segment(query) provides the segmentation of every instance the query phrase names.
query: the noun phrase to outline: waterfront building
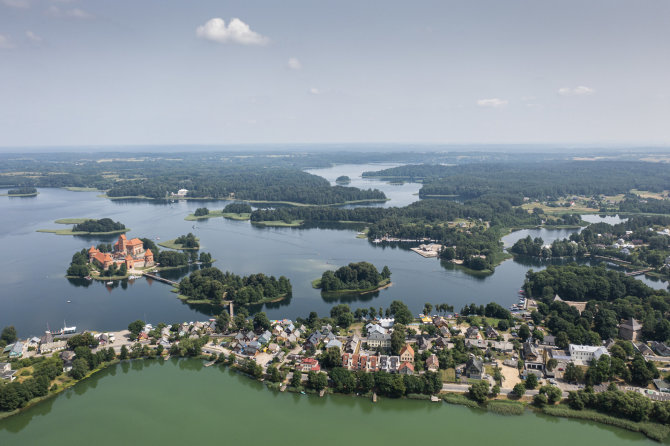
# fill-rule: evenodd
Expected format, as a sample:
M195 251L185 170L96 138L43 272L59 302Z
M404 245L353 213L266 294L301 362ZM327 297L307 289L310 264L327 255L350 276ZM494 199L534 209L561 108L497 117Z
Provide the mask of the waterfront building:
M120 266L124 263L129 271L134 268L140 268L154 265L154 256L150 249L144 249L143 243L140 239L136 238L128 240L124 233L118 239L113 246L113 252L109 253L102 252L93 246L88 250L89 262L94 263L106 270L113 264Z

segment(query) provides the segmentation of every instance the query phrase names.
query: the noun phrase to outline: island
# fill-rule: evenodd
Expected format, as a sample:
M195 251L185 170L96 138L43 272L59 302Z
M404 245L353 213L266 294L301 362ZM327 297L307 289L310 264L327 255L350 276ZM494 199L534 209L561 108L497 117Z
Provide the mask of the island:
M335 182L339 185L346 185L350 184L351 180L349 176L344 175L336 178Z
M231 302L236 305L260 304L280 301L291 294L292 288L290 281L284 275L277 278L260 273L247 276L240 276L230 272L223 272L217 268L211 267L192 272L188 277L181 280L176 290L179 294L179 298L188 303L221 306L226 302Z
M196 209L194 213L187 216L184 220L191 221L195 221L205 219L220 217L235 220L249 220L252 210L251 206L247 203L230 203L221 210L210 210L205 207Z
M323 294L364 294L373 292L387 287L391 285L390 279L391 273L388 266L384 266L380 273L374 265L368 262L357 262L339 268L335 271L325 271L320 279L311 282L314 288L321 289Z
M22 188L9 189L6 194L0 194L0 196L19 197L34 197L38 195L37 189L33 187L20 187Z
M40 229L36 232L51 233L59 235L107 235L123 233L130 231L125 225L119 222L115 222L109 218L96 219L80 218L69 218L67 219L60 219L55 221L56 224L73 225L71 229Z
M159 243L159 246L166 248L178 250L192 250L197 251L200 247L198 238L196 238L194 234L188 232L188 234L180 236L174 239Z

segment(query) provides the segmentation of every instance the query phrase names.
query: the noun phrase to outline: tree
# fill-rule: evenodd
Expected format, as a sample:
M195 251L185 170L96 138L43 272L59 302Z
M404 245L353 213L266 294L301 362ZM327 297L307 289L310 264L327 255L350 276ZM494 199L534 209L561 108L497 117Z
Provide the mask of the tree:
M215 323L216 325L216 329L220 332L225 332L227 331L230 324L230 316L227 310L223 310L217 318Z
M481 380L483 381L478 381L474 383L469 387L468 392L468 396L473 400L479 403L483 403L487 400L489 391L489 382Z
M395 317L395 322L406 325L412 322L413 318L412 314L407 306L402 302L397 300L392 302L389 309L391 314Z
M78 358L73 361L72 365L72 369L70 371L70 376L77 380L81 379L85 376L89 369L88 362L83 358Z
M542 393L537 393L533 398L533 404L536 406L541 408L547 405L548 399L546 395Z
M395 324L391 336L391 349L393 353L397 355L405 344L406 340L406 331L404 325L399 324Z
M539 389L540 394L546 394L547 402L552 405L561 400L562 396L562 391L558 387L550 385L545 385L547 386L543 386Z
M119 358L120 360L124 360L128 359L129 353L128 349L126 345L123 345L120 351L120 355Z
M504 319L498 321L497 327L499 331L507 331L509 328L509 321Z
M196 217L208 215L210 212L208 208L204 207L200 208L198 208L196 209L194 214Z
M320 360L322 365L327 368L332 368L341 365L341 353L339 347L331 347L321 354Z
M320 391L326 387L328 382L328 378L326 374L322 372L318 372L310 371L308 374L308 386L316 391Z
M426 315L430 315L430 312L431 314L433 308L432 304L428 303L425 303L424 306L424 314Z
M271 327L270 322L265 312L259 312L254 315L253 324L255 332L259 332L267 330Z
M8 326L3 328L2 332L0 335L0 341L4 341L6 345L14 343L18 339L17 332L14 326Z
M335 367L330 371L329 375L332 381L334 386L334 390L340 393L349 393L353 392L356 388L356 380L353 373L350 371L341 367Z
M500 385L496 383L491 389L491 396L495 398L496 397L499 395L500 391Z
M281 374L275 365L270 365L267 370L267 373L271 382L280 382L282 378L281 379Z
M291 386L298 389L302 387L302 373L299 371L295 371L292 376L291 381Z
M558 363L558 361L554 358L552 358L547 361L546 366L547 370L551 372L552 371L557 367Z
M536 388L538 384L538 379L536 375L532 373L529 373L525 381L525 388L531 390Z
M563 349L567 348L570 342L570 340L566 332L563 331L559 332L555 339L555 345L561 349Z
M89 348L93 348L98 347L99 341L95 339L91 333L88 332L84 333L75 335L68 339L67 344L69 348L74 349L81 346Z
M145 322L141 320L137 320L133 322L131 322L128 326L128 330L130 331L131 337L132 339L136 339L142 331L144 329L145 323Z
M523 382L519 382L513 387L512 394L517 397L520 398L524 396L526 390L525 386Z
M391 276L391 272L389 268L385 265L382 270L381 275L382 279L389 279Z
M518 335L522 342L525 342L530 336L530 330L527 324L523 324L522 323L518 332Z
M583 381L584 373L582 369L572 363L568 363L565 370L564 375L564 379L569 382L579 382Z

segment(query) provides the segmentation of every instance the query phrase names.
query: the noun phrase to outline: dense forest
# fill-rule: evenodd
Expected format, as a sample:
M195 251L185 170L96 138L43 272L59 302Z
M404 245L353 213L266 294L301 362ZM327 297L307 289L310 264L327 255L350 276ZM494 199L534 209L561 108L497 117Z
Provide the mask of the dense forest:
M236 214L251 213L252 209L248 203L234 202L236 203L231 203L227 205L223 208L223 213L232 213Z
M423 181L424 185L420 191L420 197L426 197L435 195L454 196L466 199L479 197L494 193L501 193L541 200L549 200L571 195L589 196L602 194L607 195L625 194L634 189L661 192L670 188L670 169L661 163L606 161L555 161L551 163L524 162L512 163L482 163L452 166L438 165L406 165L374 172L364 172L363 177L400 178Z
M21 187L19 188L11 189L7 191L8 196L9 195L28 195L37 194L37 189L34 187Z
M374 288L379 286L382 281L390 279L391 273L387 265L383 268L381 274L374 265L368 262L357 262L339 268L335 271L326 271L323 273L319 284L321 289L326 292L332 291L349 290L365 290Z
M100 232L106 232L119 231L127 228L121 222L115 222L109 218L104 218L97 220L87 220L81 223L73 225L73 232L89 232L93 233Z
M636 279L619 272L610 270L604 267L591 267L572 264L563 266L550 266L545 270L537 272L529 270L523 287L527 295L538 300L538 310L530 314L536 324L544 319L551 333L557 336L557 345L564 347L568 343L600 345L601 340L617 337L618 325L621 320L633 317L643 322L642 334L645 339L666 342L670 337L670 323L666 316L670 308L670 293L664 290L655 290ZM577 309L553 298L557 294L563 301L587 301L586 308L581 314Z
M228 272L224 273L216 268L204 268L194 272L180 281L178 292L192 300L205 300L210 301L214 304L219 304L223 298L230 300L237 305L247 305L280 298L291 293L292 289L290 282L286 277L282 276L277 279L273 276L267 276L263 274L254 274L247 276L241 276Z

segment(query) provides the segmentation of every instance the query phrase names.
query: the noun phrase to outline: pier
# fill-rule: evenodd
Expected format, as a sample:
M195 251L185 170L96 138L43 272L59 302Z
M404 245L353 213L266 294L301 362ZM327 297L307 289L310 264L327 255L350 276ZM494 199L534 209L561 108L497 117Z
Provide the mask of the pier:
M179 282L176 282L156 275L145 272L142 274L147 278L169 284L176 287L179 286Z
M653 270L653 268L649 268L645 269L636 271L630 272L625 273L626 276L635 276L642 275L648 272Z

